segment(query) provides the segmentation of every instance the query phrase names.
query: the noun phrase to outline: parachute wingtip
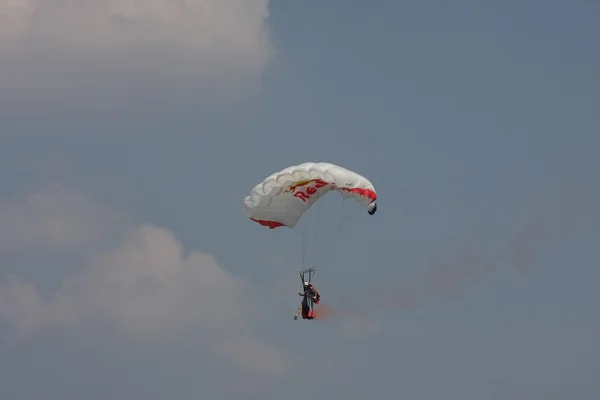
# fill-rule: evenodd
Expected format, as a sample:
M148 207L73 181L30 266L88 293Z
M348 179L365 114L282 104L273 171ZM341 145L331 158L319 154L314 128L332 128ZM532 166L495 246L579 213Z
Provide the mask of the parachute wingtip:
M377 203L374 202L370 204L367 211L370 216L371 214L371 216L375 214L377 210Z

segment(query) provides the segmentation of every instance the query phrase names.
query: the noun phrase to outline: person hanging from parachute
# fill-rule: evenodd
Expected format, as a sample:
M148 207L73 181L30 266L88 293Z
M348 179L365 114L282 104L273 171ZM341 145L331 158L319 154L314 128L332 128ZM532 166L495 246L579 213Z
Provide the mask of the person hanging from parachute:
M324 162L307 162L298 165L294 165L272 174L253 188L249 196L245 197L243 204L243 211L253 221L272 230L281 227L294 228L306 211L323 196L329 192L336 191L341 194L344 199L353 199L365 207L369 215L374 215L377 210L377 195L374 187L368 179L357 173L340 166ZM302 277L303 283L309 284L304 286L304 292L299 293L304 298L294 318L295 320L301 311L303 319L314 319L313 305L320 301L320 293L312 286L310 278L306 281Z
M297 320L299 314L302 312L302 319L314 319L315 317L312 305L317 305L320 301L320 293L311 283L304 281L304 292L299 292L298 294L304 297L294 316L294 320Z

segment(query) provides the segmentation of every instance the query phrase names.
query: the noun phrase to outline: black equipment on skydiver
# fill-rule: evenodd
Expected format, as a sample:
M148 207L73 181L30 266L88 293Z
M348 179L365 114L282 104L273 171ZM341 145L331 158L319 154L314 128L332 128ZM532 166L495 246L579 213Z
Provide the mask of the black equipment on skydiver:
M304 297L302 302L304 307L305 306L310 309L312 315L314 315L314 300L308 291L311 289L305 287L304 284L306 282L310 284L313 277L317 269L311 267L311 268L306 269L299 271L302 283L303 293L304 291ZM308 274L308 278L306 279L307 274ZM308 300L310 296L310 301Z

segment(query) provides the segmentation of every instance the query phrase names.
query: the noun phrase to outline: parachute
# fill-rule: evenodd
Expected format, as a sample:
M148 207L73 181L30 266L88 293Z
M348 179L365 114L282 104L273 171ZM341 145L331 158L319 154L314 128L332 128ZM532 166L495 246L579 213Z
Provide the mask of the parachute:
M272 230L281 227L294 228L302 218L316 203L323 204L320 200L327 194L331 192L337 192L341 194L343 204L347 200L354 200L354 203L361 206L359 212L366 208L369 215L374 215L377 210L377 194L371 182L363 176L355 172L334 164L323 162L308 162L298 165L288 167L272 174L253 188L249 196L245 197L243 204L243 209L246 215L253 221ZM302 235L302 269L298 271L304 287L304 282L310 282L316 270L314 267L305 268L306 242L304 229ZM305 295L302 305L303 319L305 314L313 315L314 302ZM329 253L332 247L328 245L324 247L324 253ZM328 235L331 240L335 240L337 234ZM336 231L342 226L342 222L337 222ZM317 238L321 232L317 231L312 237Z
M352 198L366 207L369 214L374 215L377 209L377 194L371 182L362 175L337 165L323 162L309 162L286 168L269 176L265 180L254 187L249 195L243 200L243 209L246 215L252 220L271 229L282 227L294 228L298 222L308 209L323 196L329 192L336 191L340 193L344 199Z

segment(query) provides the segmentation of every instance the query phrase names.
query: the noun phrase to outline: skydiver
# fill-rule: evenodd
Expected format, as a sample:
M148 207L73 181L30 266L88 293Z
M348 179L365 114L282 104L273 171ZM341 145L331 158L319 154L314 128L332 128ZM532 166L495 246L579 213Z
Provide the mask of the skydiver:
M314 316L308 302L308 296L310 296L313 303L317 305L320 301L320 294L316 288L311 284L307 282L304 282L304 292L297 293L304 298L297 310L295 315L294 320L297 320L299 314L305 308L306 312L302 312L302 319L314 319Z

